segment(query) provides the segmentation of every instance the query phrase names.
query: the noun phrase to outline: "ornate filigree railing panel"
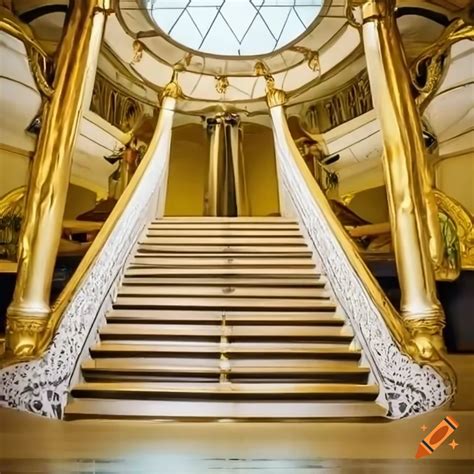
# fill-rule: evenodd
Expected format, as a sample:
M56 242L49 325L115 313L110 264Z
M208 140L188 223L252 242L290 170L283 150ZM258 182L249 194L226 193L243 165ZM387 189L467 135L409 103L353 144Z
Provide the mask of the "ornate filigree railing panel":
M174 103L174 99L167 98L161 113L158 125L149 148L136 173L72 278L54 306L53 312L43 344L45 351L39 359L16 364L0 370L0 404L53 418L61 418L67 399L69 383L91 332L111 305L110 296L114 294L126 259L147 222L155 215L159 206L159 196L163 190L167 173Z
M271 112L274 129L276 154L278 162L282 208L288 207L306 230L313 250L323 268L338 301L343 308L363 349L381 390L380 403L387 407L387 416L391 418L401 418L432 410L448 402L454 394L454 377L448 365L435 354L424 358L410 339L409 334L395 309L391 305L367 268L312 177L290 136L283 107L272 107Z
M90 109L109 123L118 128L124 132L128 132L133 129L144 115L154 116L154 107L146 101L137 98L128 93L109 79L102 73L99 70L96 75Z
M355 77L350 83L343 87L331 96L320 100L308 106L303 115L304 128L311 133L321 133L326 132L338 126L370 111L373 107L372 98L367 72L365 69Z

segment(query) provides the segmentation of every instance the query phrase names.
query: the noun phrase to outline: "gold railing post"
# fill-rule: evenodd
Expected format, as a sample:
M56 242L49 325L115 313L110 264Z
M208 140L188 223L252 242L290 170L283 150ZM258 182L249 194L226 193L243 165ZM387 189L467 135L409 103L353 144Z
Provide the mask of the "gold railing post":
M99 50L95 35L102 37L102 31L94 26L94 16L108 13L109 2L105 0L78 0L71 2L69 19L59 48L51 98L45 105L42 128L39 135L28 186L23 223L19 241L17 281L13 299L7 313L6 350L16 356L29 356L34 354L40 337L46 328L50 313L49 301L52 278L61 232L74 148L82 114L87 78L92 81L94 75L90 74L91 66L97 64L92 55L97 55Z
M444 349L442 330L445 324L444 313L437 297L434 273L430 257L429 238L426 221L427 212L423 186L425 182L422 176L425 150L420 119L412 93L409 73L394 15L395 0L353 0L352 5L362 6L363 25L362 29L367 65L374 104L381 127L384 145L383 162L395 255L401 290L401 314L420 351L428 358L433 351Z

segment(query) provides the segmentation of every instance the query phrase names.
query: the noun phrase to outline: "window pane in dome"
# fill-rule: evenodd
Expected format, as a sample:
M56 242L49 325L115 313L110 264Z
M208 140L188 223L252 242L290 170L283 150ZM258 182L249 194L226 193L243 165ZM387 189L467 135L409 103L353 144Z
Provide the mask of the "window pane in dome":
M306 30L319 14L323 0L147 0L147 7L158 27L173 39L184 46L207 53L238 56L267 54L292 42Z

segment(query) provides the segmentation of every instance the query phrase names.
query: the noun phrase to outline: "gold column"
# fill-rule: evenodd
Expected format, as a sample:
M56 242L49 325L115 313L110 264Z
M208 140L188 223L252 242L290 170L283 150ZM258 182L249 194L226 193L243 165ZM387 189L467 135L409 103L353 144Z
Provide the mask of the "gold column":
M427 215L422 176L425 150L420 119L412 94L409 73L394 15L395 0L360 0L352 3L362 5L363 21L363 37L367 64L374 104L381 126L384 145L383 161L395 255L402 296L401 303L401 314L417 345L423 354L427 357L434 349L443 349L442 330L444 323L444 312L437 298L434 271L430 260L429 237L426 223Z
M247 186L245 174L245 159L243 149L243 132L240 123L240 117L234 116L235 124L229 126L230 141L231 147L231 154L234 178L235 186L237 213L238 216L250 216L250 206L248 198Z
M71 3L71 11L59 49L51 98L45 105L43 116L43 124L39 135L30 175L23 222L18 249L18 275L13 300L7 312L7 351L17 356L30 356L35 352L39 338L46 328L50 313L49 301L52 277L61 234L63 217L77 132L82 115L88 65L95 64L95 59L91 57L91 44L95 42L94 34L103 34L93 27L95 14L105 14L108 2L104 0L76 0ZM98 48L94 48L93 54L98 54Z
M211 216L244 216L249 215L249 206L245 176L243 150L241 144L242 134L239 126L240 122L238 116L231 114L220 114L208 120L208 130L210 137L210 152L208 178L205 207L205 214Z
M224 117L218 116L209 120L207 125L209 136L209 165L207 189L206 195L205 212L206 216L220 216L225 206L222 200L224 196L222 190L224 183L225 176L224 171L225 162L224 137Z

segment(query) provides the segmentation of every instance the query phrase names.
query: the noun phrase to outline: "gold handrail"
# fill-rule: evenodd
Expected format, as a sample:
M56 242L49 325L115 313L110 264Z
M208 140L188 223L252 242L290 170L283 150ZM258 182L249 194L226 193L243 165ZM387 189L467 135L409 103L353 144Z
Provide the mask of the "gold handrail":
M140 186L140 184L147 173L153 161L159 145L162 132L162 128L159 121L149 146L144 156L130 182L97 235L95 239L77 268L71 279L70 279L54 304L45 330L42 335L34 354L29 357L13 357L1 360L0 367L4 367L19 362L40 358L48 348L62 320L63 315L78 288L87 276L88 272L97 258L102 248L113 232L121 216L127 205Z
M61 321L62 316L72 297L83 280L86 276L88 271L96 259L100 251L110 236L128 203L133 195L139 187L140 183L152 161L158 144L157 137L158 125L153 138L153 139L137 169L123 193L86 253L72 277L68 282L56 301L53 305L51 315L42 338L39 343L37 354L42 354L48 347Z
M421 337L416 341L416 336L412 336L404 324L400 315L393 306L368 268L354 243L333 211L326 197L317 184L291 137L285 118L281 119L286 135L285 139L288 151L315 204L322 212L329 228L341 247L350 264L384 321L400 351L421 366L429 365L436 369L454 391L456 386L456 378L455 373L444 354L438 351L426 337ZM272 117L278 112L285 116L283 107L271 107Z
M52 97L53 89L50 84L50 78L47 78L46 64L51 63L52 65L52 60L36 39L28 25L22 22L9 10L5 7L0 6L0 30L19 40L24 44L27 54L28 60L33 77L40 92L44 97L48 98ZM39 65L39 58L43 59L43 64Z

